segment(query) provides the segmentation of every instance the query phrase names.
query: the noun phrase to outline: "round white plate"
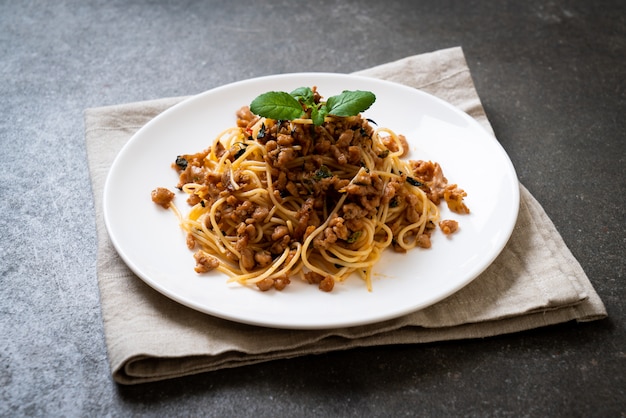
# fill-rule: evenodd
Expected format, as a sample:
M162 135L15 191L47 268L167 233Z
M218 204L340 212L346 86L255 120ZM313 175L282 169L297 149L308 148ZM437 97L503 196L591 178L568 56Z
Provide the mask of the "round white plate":
M214 316L239 322L270 327L298 329L317 329L355 326L391 319L431 305L454 293L469 283L490 265L508 241L517 218L519 201L519 187L514 167L497 140L468 115L438 98L406 86L370 78L328 73L298 73L257 78L223 86L192 97L160 114L138 131L122 149L112 165L104 189L104 218L112 243L126 264L150 286L179 303ZM326 293L296 279L285 290L264 292L234 284L226 284L227 277L217 272L201 275L195 274L193 254L185 245L185 237L174 215L151 202L150 191L159 186L175 190L177 174L170 166L177 155L198 152L208 147L219 132L235 123L235 112L260 94L272 90L289 91L302 86L316 86L325 98L347 90L370 90L377 96L376 102L364 115L383 127L388 127L406 136L410 144L409 159L439 161L450 184L456 183L468 193L466 203L472 211L469 215L454 214L441 204L442 219L457 219L461 229L448 238L439 230L432 236L432 249L415 249L403 255L388 250L375 268L372 292L368 292L363 281L355 276ZM189 210L181 191L176 204L183 212Z

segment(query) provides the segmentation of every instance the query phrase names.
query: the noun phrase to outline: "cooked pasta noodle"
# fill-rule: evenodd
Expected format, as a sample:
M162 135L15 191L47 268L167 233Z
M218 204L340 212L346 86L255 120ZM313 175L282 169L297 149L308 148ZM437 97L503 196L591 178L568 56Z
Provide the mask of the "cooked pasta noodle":
M449 186L437 163L404 160L408 147L406 139L387 128L373 128L369 121L359 116L342 118L327 116L322 126L315 126L310 119L303 118L290 121L278 121L255 116L245 107L238 112L237 126L227 129L216 137L209 148L200 153L179 156L173 166L180 174L178 188L187 194L191 210L184 216L170 198L159 201L153 194L153 200L173 210L188 235L187 245L196 251L196 271L203 272L215 269L229 276L229 281L256 286L261 290L282 289L295 277L319 285L322 290L330 291L336 283L356 273L365 280L368 289L372 288L372 270L387 247L403 253L417 247L430 248L430 236L440 218L437 205L442 197L457 204L461 212L469 212L461 200L466 194L455 185Z

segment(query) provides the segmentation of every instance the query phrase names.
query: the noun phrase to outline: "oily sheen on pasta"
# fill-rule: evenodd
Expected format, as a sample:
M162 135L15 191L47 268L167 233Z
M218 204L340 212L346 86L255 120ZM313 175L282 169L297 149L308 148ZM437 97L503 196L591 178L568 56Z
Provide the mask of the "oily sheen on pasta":
M445 234L453 233L459 226L455 220L440 220L438 205L443 199L455 213L469 213L463 201L464 191L448 183L438 163L402 159L408 151L407 139L386 128L375 128L374 124L360 115L347 117L327 116L321 125L316 125L307 116L287 122L256 116L245 106L236 112L237 125L219 134L205 150L197 153L180 155L172 165L179 174L178 189L184 191L191 209L184 215L173 202L175 194L159 187L152 192L153 201L175 212L187 236L187 246L193 250L198 274L217 269L242 285L255 285L259 290L282 289L295 279L318 285L323 291L331 291L335 284L357 273L371 290L372 269L387 248L404 253L416 247L429 248L431 235L438 225Z

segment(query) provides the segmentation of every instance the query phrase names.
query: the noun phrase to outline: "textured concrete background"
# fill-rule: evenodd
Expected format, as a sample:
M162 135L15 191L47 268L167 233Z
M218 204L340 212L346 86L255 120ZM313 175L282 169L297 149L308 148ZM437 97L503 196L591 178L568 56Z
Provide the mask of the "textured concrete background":
M0 416L123 416L127 415L306 416L624 416L626 412L625 224L626 167L626 4L622 1L507 1L278 1L0 1L0 399ZM568 324L488 339L423 345L372 348L280 361L136 387L119 387L111 379L106 356L95 271L96 241L93 204L84 144L83 115L84 108L172 96L190 95L233 81L275 73L305 71L350 72L420 53L462 45L478 90L497 136L510 156L522 181L546 209L606 305L610 319L587 324Z

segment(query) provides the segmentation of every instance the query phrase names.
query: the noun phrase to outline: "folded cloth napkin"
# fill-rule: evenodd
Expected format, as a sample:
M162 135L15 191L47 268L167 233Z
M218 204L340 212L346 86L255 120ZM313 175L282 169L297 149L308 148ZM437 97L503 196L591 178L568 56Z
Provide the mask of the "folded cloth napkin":
M282 330L240 324L206 315L176 303L151 288L133 274L117 254L109 239L103 222L102 203L103 187L110 165L125 142L143 125L162 111L184 99L179 97L91 109L85 111L86 140L96 211L98 234L97 271L108 356L115 381L124 384L136 384L278 359L374 345L416 343L493 336L569 321L590 321L606 317L605 308L582 269L539 204L521 184L521 201L518 221L508 244L492 265L468 286L437 304L399 318L365 326L325 330ZM461 48L457 47L410 57L362 71L357 74L395 81L425 91L452 103L478 120L488 131L492 131L476 91Z

